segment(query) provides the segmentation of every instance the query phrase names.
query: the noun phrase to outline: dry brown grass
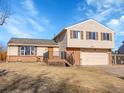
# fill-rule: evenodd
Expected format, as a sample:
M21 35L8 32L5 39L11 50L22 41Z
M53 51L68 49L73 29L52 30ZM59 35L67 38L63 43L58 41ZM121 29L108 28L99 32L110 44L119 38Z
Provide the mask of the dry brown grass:
M0 93L124 93L124 80L116 77L117 76L111 75L102 71L101 70L90 67L60 67L46 66L45 64L37 63L2 63L0 66L1 71L0 72Z

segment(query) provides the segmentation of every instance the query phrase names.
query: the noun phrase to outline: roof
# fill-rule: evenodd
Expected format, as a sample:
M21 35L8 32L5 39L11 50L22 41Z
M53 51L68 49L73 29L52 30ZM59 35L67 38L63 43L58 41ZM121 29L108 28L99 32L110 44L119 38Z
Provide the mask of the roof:
M96 23L101 26L105 28L111 30L109 31L113 32L113 30L99 22L94 19L90 19L83 21L76 24L74 24L65 28L66 29L72 28L72 27L83 24L87 22L92 22Z
M124 41L121 43L123 43L118 50L119 53L123 53L124 55Z
M75 26L83 24L87 22L93 21L94 22L107 29L109 29L112 33L113 31L113 30L107 27L93 19L87 19L89 20L82 21L80 22L67 27L66 27L53 38L54 39L57 37L63 32L67 29L71 28Z
M66 31L66 29L64 29L58 33L54 38L53 36L53 40L54 40L60 35Z
M28 44L33 45L44 45L57 46L58 45L54 40L44 39L39 39L25 38L11 38L8 43L8 45L24 45L22 44L27 45L25 44L30 45Z

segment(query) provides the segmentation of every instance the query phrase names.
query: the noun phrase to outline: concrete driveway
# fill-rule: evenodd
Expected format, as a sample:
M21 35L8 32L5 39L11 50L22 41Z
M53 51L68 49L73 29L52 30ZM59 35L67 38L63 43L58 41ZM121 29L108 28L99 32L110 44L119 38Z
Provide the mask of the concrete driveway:
M106 66L93 66L93 67L104 70L105 71L111 74L114 74L120 76L118 77L123 77L124 79L124 65L110 65Z

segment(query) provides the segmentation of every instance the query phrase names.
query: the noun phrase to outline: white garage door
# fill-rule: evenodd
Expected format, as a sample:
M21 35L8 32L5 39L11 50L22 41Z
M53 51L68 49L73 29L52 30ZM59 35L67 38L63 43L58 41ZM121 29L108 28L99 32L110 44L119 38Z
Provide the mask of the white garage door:
M80 54L81 59L81 63L79 64L84 65L105 65L109 64L109 57L107 53L91 53L85 52L81 52L81 56Z

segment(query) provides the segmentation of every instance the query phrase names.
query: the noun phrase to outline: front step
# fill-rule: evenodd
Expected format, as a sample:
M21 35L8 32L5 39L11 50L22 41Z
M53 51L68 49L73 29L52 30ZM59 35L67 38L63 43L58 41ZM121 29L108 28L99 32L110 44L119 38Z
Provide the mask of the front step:
M70 63L63 59L57 59L59 60L54 59L56 60L52 59L49 59L48 61L48 65L61 66L72 66Z
M74 66L73 65L66 61L63 62L67 65L66 66L72 67L70 66Z

